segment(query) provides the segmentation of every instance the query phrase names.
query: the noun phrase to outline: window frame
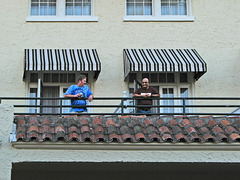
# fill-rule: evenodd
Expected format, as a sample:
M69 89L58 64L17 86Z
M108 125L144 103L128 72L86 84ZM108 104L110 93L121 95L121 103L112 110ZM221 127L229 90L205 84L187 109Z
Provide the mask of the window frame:
M98 17L94 16L94 0L91 0L91 15L67 15L65 14L66 0L57 0L56 5L56 15L31 15L31 0L29 0L28 16L26 19L27 22L48 22L54 22L77 21L85 21L87 22L98 21Z
M191 0L186 0L187 8L187 15L161 15L161 0L152 0L152 15L127 15L127 0L125 0L125 12L124 21L194 21L194 16L193 18L192 13Z

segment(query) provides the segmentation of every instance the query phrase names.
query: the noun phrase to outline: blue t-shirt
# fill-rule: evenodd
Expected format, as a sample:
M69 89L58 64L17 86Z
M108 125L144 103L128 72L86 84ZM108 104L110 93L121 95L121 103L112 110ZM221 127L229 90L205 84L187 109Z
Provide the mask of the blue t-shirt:
M75 95L80 93L83 94L84 97L87 98L91 95L93 94L88 87L89 86L84 85L83 87L80 87L76 85L71 85L68 89L64 95ZM84 100L71 100L71 105L86 105L86 101ZM85 111L86 113L87 109L88 108L73 108L72 106L71 111L72 112Z

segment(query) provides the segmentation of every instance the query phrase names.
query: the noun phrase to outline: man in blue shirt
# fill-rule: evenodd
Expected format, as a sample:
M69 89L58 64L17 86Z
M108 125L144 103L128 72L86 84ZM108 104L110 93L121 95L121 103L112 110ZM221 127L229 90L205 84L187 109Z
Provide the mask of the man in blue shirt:
M87 98L90 103L93 99L93 94L88 87L88 86L84 85L86 84L86 76L84 75L80 75L78 78L78 84L76 85L71 85L68 89L64 95L64 97L71 98L75 98L71 100L71 105L86 105L86 100L79 100L82 98ZM72 107L71 110L71 112L87 112L87 108L79 107ZM76 99L77 98L79 99Z

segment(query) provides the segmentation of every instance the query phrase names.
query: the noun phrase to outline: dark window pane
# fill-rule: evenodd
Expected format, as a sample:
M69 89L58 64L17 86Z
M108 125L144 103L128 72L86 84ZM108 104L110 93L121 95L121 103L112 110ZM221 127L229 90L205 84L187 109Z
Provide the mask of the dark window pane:
M73 73L69 73L68 76L68 82L71 83L75 83L75 74Z
M149 73L142 73L142 79L147 78L149 79Z
M38 73L31 73L30 76L30 82L37 82L38 80Z
M188 78L187 73L180 73L180 82L188 82Z
M51 74L49 73L45 73L43 78L43 82L51 82Z
M152 73L151 76L150 82L154 83L158 82L158 77L156 73Z
M174 73L167 73L167 82L175 82L174 75Z
M59 74L54 74L56 73L52 74L52 82L59 82Z
M61 73L60 76L60 83L67 83L67 74L63 73Z
M166 73L159 73L159 82L162 83L166 83Z
M134 79L135 81L137 77L136 73L130 73L129 76L129 82L134 82Z

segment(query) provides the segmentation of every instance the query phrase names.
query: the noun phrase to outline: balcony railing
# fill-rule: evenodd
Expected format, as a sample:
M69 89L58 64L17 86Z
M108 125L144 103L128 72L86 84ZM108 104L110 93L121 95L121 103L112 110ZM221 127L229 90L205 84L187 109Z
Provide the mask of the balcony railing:
M134 109L142 106L126 103L130 100L142 99L141 98L121 97L95 97L94 100L95 105L89 104L85 106L81 106L63 105L63 101L70 100L69 98L40 98L18 97L0 97L0 104L13 104L14 108L14 115L56 115L60 116L67 115L79 115L79 113L62 112L64 108L77 107L85 107L91 109L96 112L87 112L83 114L86 115L143 115L143 113L135 113L135 111L130 112L129 109ZM224 115L239 116L240 114L235 112L235 110L240 108L240 98L230 97L189 97L181 98L183 97L167 98L155 97L149 99L157 100L161 104L145 106L143 107L155 108L158 112L149 113L148 115L220 115ZM42 102L48 100L54 100L59 103L56 105L41 105L40 101ZM173 101L178 101L178 104L172 105L162 105L161 102L170 100ZM41 108L53 108L58 109L58 112L42 112ZM171 108L174 112L163 112L160 110L165 108ZM34 105L29 105L30 100L31 101L39 102ZM35 112L29 112L29 109L34 109L38 110ZM117 108L121 110L114 113L113 109ZM116 102L112 104L105 104L110 101ZM97 111L94 110L97 109Z

